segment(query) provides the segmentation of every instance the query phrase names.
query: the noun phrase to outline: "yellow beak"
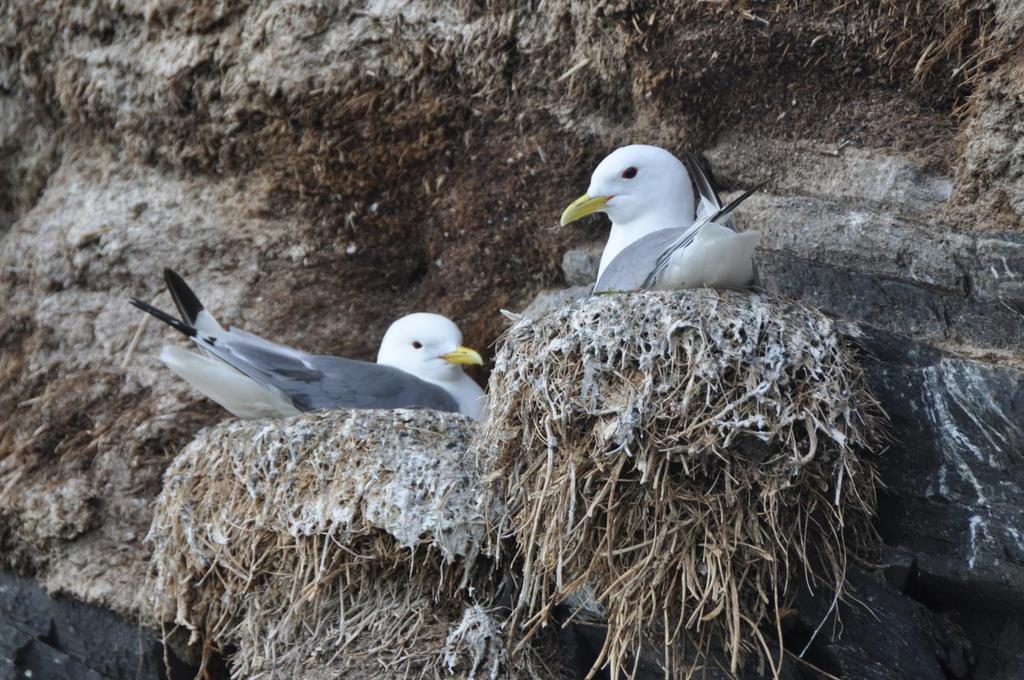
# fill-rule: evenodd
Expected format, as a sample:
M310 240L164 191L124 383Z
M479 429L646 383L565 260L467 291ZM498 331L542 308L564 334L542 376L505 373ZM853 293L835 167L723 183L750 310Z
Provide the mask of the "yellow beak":
M473 349L460 345L457 349L440 357L444 360L450 363L460 365L483 365L483 360L480 354Z
M605 209L610 196L600 196L591 198L588 194L584 194L569 205L564 211L561 216L560 224L564 226L583 217Z

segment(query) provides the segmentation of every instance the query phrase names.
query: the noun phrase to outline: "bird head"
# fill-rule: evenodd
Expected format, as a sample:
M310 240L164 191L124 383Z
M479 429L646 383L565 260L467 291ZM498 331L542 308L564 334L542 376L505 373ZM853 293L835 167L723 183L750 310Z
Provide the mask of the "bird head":
M394 367L430 382L443 382L455 380L461 376L463 365L482 365L483 361L479 353L462 345L462 334L453 322L441 315L426 313L415 313L403 317L393 322L384 335L377 357L377 363Z
M644 145L629 145L617 149L601 161L593 173L588 191L566 208L561 217L563 226L595 212L605 212L615 225L625 225L654 219L669 220L658 228L682 227L681 219L692 221L694 210L694 198L689 176L683 164L671 153L659 147Z

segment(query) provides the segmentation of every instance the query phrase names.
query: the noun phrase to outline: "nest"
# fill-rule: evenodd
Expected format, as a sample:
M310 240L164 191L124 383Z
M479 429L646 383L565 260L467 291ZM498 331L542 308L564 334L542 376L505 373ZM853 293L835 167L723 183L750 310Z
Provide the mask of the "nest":
M876 503L876 473L866 452L880 445L880 410L865 388L862 373L829 318L799 305L771 302L761 295L702 291L594 296L535 319L521 319L505 335L490 382L492 412L476 444L485 455L496 456L500 490L508 505L502 533L514 537L523 575L513 618L518 635L527 640L550 620L555 606L584 607L606 619L607 635L595 667L610 666L614 677L654 650L668 674L693 672L694 661L722 663L733 672L755 659L778 675L783 658L771 638L781 638L780 616L798 584L841 597L848 549L869 549L876 538L869 525Z
M556 677L543 652L531 650L512 673L507 667L502 625L506 620L487 559L480 556L488 516L501 509L481 494L479 480L483 463L466 455L471 423L465 416L418 411L336 411L277 421L231 421L203 432L169 467L148 539L154 546L151 571L154 613L159 621L171 621L192 631L191 643L204 641L204 664L210 648L230 650L232 676L252 678L475 677Z

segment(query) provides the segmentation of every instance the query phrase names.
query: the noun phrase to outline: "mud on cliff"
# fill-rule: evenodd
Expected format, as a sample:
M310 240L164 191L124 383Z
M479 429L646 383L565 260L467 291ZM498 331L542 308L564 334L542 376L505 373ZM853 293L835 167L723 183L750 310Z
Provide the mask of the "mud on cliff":
M163 470L199 429L226 417L149 359L167 335L148 327L126 362L139 319L126 297L158 298L162 267L179 269L224 320L315 351L370 358L390 318L424 308L455 318L471 346L487 347L502 329L497 309L522 309L538 292L580 282L560 266L564 253L602 237L601 224L557 230L559 210L583 189L594 162L616 145L638 141L701 152L729 190L772 180L741 218L764 232L763 269L769 287L844 319L873 362L867 368L897 429L881 528L908 591L974 644L974 677L1013 677L1024 661L1008 652L1024 630L1007 603L1024 603L1024 546L1021 542L1021 343L1024 339L1024 141L1024 11L1013 0L934 0L920 3L748 2L319 2L82 3L65 0L14 0L0 6L0 499L0 555L4 569L33 578L48 590L134 618L148 550L142 543ZM963 678L960 667L945 650L944 671Z

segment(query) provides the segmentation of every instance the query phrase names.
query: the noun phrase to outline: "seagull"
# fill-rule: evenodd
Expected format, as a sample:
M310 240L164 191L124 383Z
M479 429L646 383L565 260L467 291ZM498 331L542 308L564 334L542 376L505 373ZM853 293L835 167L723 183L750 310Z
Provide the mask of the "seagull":
M177 318L134 297L130 303L181 332L200 348L201 354L176 346L164 346L159 360L196 389L240 418L285 417L306 411L341 408L374 409L420 408L463 413L479 420L485 411L484 391L462 370L462 365L483 365L480 353L462 345L462 334L454 323L442 315L422 313L407 314L390 325L381 343L376 363L334 356L309 354L288 346L277 344L237 328L224 329L204 307L183 279L175 271L164 269L164 278L182 319Z
M716 288L743 288L752 284L757 276L752 253L760 241L759 231L736 232L728 214L763 184L724 206L696 157L689 153L684 154L685 164L665 149L646 145L629 145L615 150L598 165L593 174L588 192L567 207L560 218L563 226L595 212L605 212L612 221L612 228L602 256L594 292L643 289ZM691 177L699 193L699 202L695 201Z

